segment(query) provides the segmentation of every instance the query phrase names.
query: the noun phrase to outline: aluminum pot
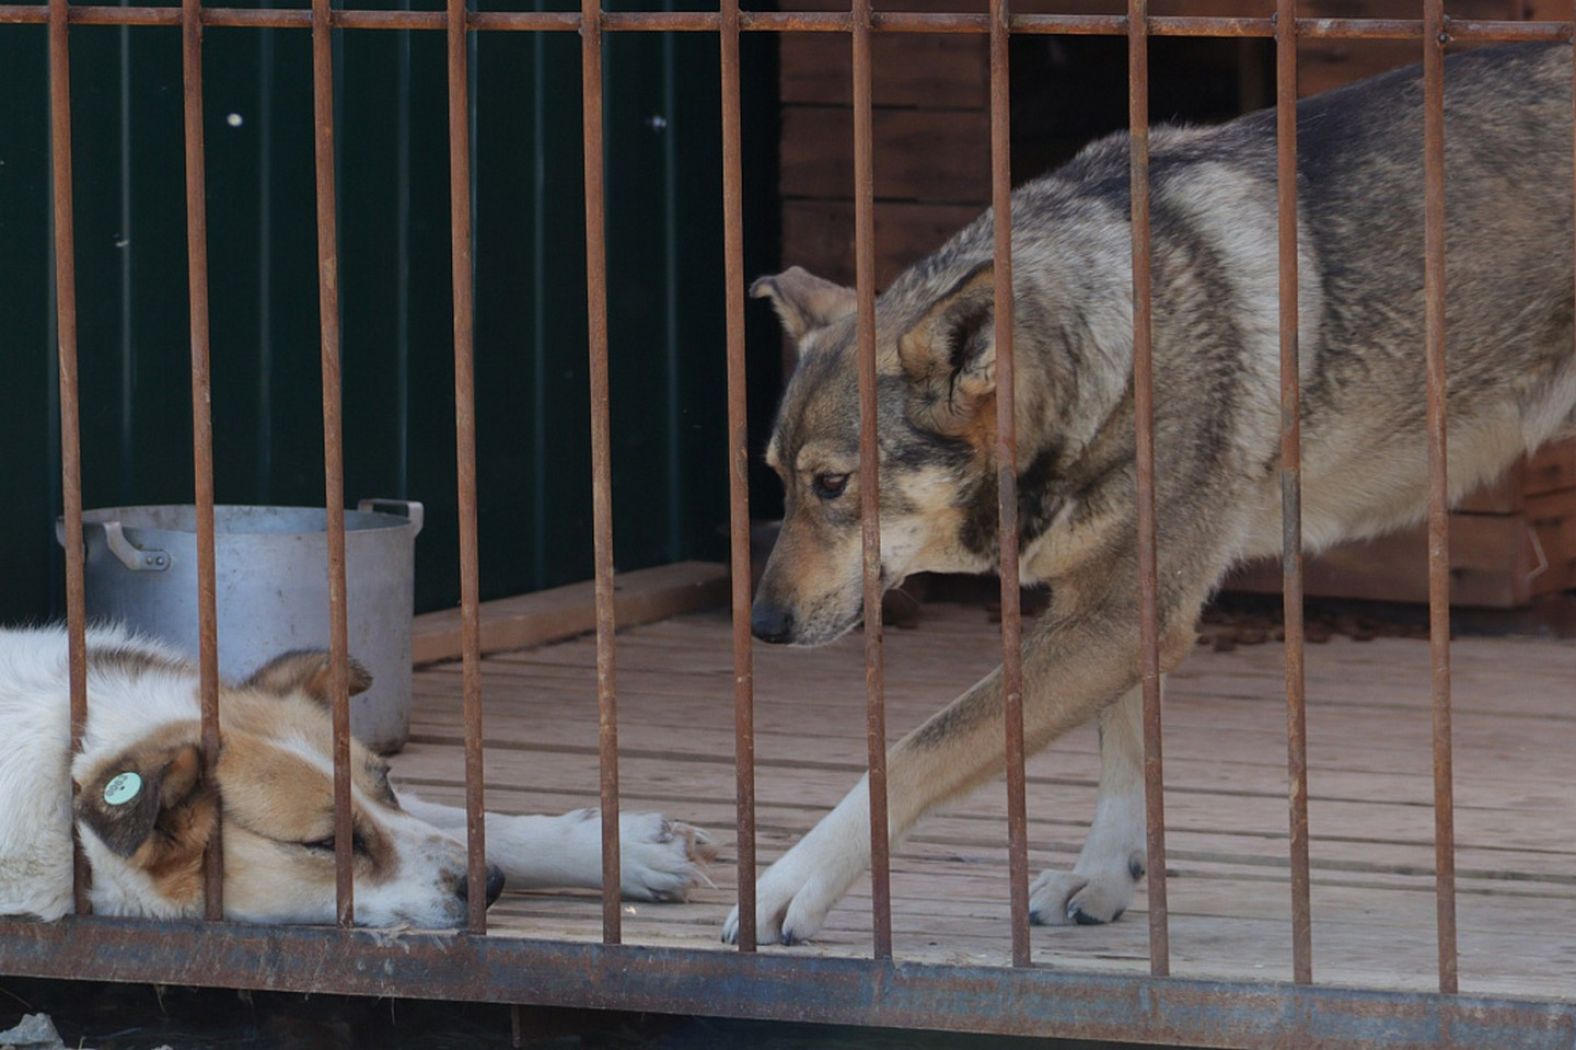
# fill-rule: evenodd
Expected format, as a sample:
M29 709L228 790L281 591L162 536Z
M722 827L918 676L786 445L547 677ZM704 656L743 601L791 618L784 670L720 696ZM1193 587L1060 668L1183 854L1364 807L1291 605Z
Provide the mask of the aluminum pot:
M221 506L215 508L218 651L221 676L228 681L240 681L269 659L292 650L329 648L326 512L320 508ZM401 748L409 734L414 565L414 541L423 524L423 505L413 501L365 500L345 516L349 651L373 676L373 688L351 700L352 731L365 745L386 753ZM195 507L175 505L108 508L84 513L87 613L90 619L113 619L198 657L198 636ZM57 529L63 543L63 521Z

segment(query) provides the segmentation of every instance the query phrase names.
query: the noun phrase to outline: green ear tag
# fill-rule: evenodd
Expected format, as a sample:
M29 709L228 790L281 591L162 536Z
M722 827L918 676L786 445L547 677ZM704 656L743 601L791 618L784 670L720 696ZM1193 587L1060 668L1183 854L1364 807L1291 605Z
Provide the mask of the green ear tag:
M129 803L140 794L143 782L141 776L135 772L123 772L112 778L105 786L102 797L107 805L118 806Z

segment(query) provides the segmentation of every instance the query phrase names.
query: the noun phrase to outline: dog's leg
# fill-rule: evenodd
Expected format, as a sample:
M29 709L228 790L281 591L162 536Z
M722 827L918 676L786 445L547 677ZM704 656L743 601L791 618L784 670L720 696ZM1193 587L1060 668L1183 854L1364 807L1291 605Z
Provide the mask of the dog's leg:
M1138 659L1135 601L1120 588L1110 588L1108 575L1093 607L1080 607L1065 586L1067 611L1050 614L1025 642L1025 746L1032 753L1088 718L1136 685ZM892 748L888 756L888 804L890 837L895 845L924 812L969 790L1002 771L1004 743L999 669L987 677ZM826 914L866 869L869 858L868 791L863 779L838 806L762 876L757 888L757 939L791 943L811 937L823 924ZM1208 582L1188 591L1187 605L1173 606L1161 629L1163 667L1174 666L1190 648L1197 610ZM737 908L725 923L723 939L731 942L738 934Z
M1129 905L1145 866L1145 802L1143 776L1142 691L1134 688L1098 714L1101 771L1094 820L1072 872L1046 870L1031 885L1031 922L1044 925L1095 924L1115 921Z
M487 861L501 867L512 889L601 888L601 822L598 810L584 809L557 816L486 814ZM652 813L620 813L621 895L631 900L681 900L696 885L709 885L703 866L717 855L713 844L703 831ZM407 792L399 793L401 806L412 816L459 838L465 834L466 814L463 808L431 803Z

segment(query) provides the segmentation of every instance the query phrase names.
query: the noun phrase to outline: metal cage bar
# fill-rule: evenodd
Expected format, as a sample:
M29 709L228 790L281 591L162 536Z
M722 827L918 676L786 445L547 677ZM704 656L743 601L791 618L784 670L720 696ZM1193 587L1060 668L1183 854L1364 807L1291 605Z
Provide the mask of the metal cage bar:
M1169 941L1165 869L1164 815L1158 624L1152 337L1151 241L1149 187L1148 63L1147 0L1128 0L1129 112L1131 147L1130 182L1132 233L1133 311L1133 368L1137 487L1137 537L1139 576L1140 681L1142 690L1145 795L1146 801L1146 857L1151 973L1156 977L1169 975Z
M1423 77L1425 264L1424 280L1429 474L1428 557L1432 686L1436 888L1439 984L1441 992L1454 993L1458 988L1457 967L1451 734L1449 508L1447 441L1445 198L1445 137L1444 52L1448 39L1442 0L1424 0Z
M206 205L202 88L202 37L201 0L181 0L185 185L186 199L191 386L198 580L199 662L202 748L205 780L216 783L221 734L219 725L214 493L208 295ZM223 917L222 820L217 820L204 859L205 918L215 921Z
M1284 581L1294 983L1311 982L1304 677L1301 578L1295 52L1298 39L1422 40L1431 652L1440 997L1293 988L1243 992L1246 984L1195 987L1196 982L1016 974L1017 988L1069 988L1110 1002L1193 995L1217 1006L1261 1001L1282 1007L1284 1031L1306 1024L1287 1004L1336 1008L1470 1038L1489 1012L1568 1042L1576 1020L1569 1005L1457 1000L1449 641L1444 52L1450 40L1576 41L1576 22L1450 21L1440 0L1425 0L1422 19L1295 19L1295 0L1278 0L1275 18L1149 17L1146 0L1129 0L1127 16L1010 15L1006 0L991 0L988 14L873 12L862 0L850 12L743 12L730 0L718 12L602 13L597 0L583 0L580 12L468 12L465 0L450 0L444 12L331 11L331 0L313 0L311 10L0 5L0 24L46 24L47 32L71 715L74 748L87 713L82 495L67 31L71 24L178 26L181 30L195 500L198 532L200 695L205 776L214 777L219 745L214 505L201 64L204 25L311 29L335 733L336 873L342 926L353 921L331 32L335 29L444 29L447 32L470 925L485 930L485 847L482 820L479 576L477 568L472 253L467 35L471 31L580 31L585 177L605 941L620 940L605 231L604 229L601 33L604 31L717 31L721 48L725 272L739 842L741 951L754 949L754 771L745 424L739 36L743 32L848 32L853 50L857 297L874 961L747 958L740 973L842 981L866 998L903 981L882 961L892 956L880 587L878 445L876 431L871 33L956 32L990 34L992 200L995 211L998 468L1014 965L1028 964L1026 820L1023 813L1021 611L1018 606L1007 44L1011 33L1127 35L1130 91L1134 379L1143 697L1152 974L1168 975L1157 572L1146 42L1150 36L1274 37L1276 50ZM229 956L296 948L258 987L319 980L331 952L373 958L389 946L347 930L249 930L225 922L142 929L100 918L62 927L0 922L0 958L25 973L95 975L80 960L100 958L107 974L234 983L243 971ZM447 960L507 985L506 971L542 959L581 960L585 974L623 978L635 971L651 991L713 964L698 954L599 955L600 946L527 945L461 939L441 946ZM205 918L223 917L222 847L217 831L204 858ZM989 971L913 968L931 989L971 987ZM346 965L332 972L335 988L358 990L368 977ZM387 975L424 962L428 947L389 957ZM86 910L86 872L78 850L73 897ZM413 975L395 982L406 991L433 990ZM205 944L202 960L169 949ZM890 1016L914 1021L921 1005Z
M990 69L990 139L994 233L993 275L996 390L996 442L1000 564L1001 637L1003 657L1001 676L1005 738L1012 959L1015 967L1031 966L1022 661L1015 379L1010 124L1009 34L1007 0L991 0Z
M749 470L744 295L740 42L740 0L721 0L720 47L723 214L724 236L730 531L732 644L734 665L737 879L739 916L737 943L742 953L756 950L756 856L754 747L753 646L751 632L751 558L748 477Z
M607 326L602 57L602 12L598 0L582 0L581 30L588 334L593 496L596 628L603 883L602 890L604 941L617 944L621 938L620 861L618 832L619 792L615 665L612 509L611 505L608 340Z
M870 822L873 952L876 958L892 957L889 836L887 796L883 634L879 517L878 381L876 351L871 35L871 0L853 0L851 33L854 158L855 249L860 444L859 484L861 500L864 634L868 757L868 803Z
M462 652L468 923L472 932L485 933L487 909L484 798L483 709L482 700L476 427L474 384L474 285L473 281L468 48L465 0L447 0L447 55L451 241L456 423L457 486L462 604Z
M1292 912L1293 976L1297 983L1311 983L1312 969L1304 654L1301 469L1297 167L1297 67L1296 0L1278 0L1276 22L1277 201L1278 205L1279 274L1280 406L1284 655L1288 727L1289 854Z
M68 27L69 0L50 0L48 7L51 178L58 373L63 511L65 537L69 680L70 754L78 754L87 718L86 665L85 554L83 533L75 250ZM90 875L74 821L72 825L73 860L72 864L73 908L77 915L88 914Z
M350 767L349 671L343 447L335 167L332 30L328 20L329 0L313 0L311 41L314 120L314 155L317 220L318 284L320 324L328 578L330 601L330 703L333 739L334 846L337 920L342 928L354 925L352 777Z

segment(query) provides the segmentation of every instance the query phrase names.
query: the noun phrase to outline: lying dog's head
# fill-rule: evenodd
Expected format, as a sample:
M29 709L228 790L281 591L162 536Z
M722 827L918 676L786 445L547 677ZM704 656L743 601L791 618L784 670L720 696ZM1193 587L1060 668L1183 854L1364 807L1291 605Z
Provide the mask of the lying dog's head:
M251 922L331 922L335 917L335 833L329 663L322 652L290 653L269 663L242 685L220 689L222 742L214 781L205 777L200 722L190 717L165 720L145 731L131 712L191 712L195 677L190 667L155 650L131 645L123 649L89 649L89 699L96 707L89 745L74 763L77 823L91 865L95 900L110 902L119 914L186 915L200 912L203 899L203 856L222 814L223 892L226 917ZM360 924L450 927L466 918L466 854L462 843L402 811L381 758L352 741L355 917ZM370 686L370 676L353 664L350 689L357 694ZM488 880L489 904L502 888L502 876L494 871Z
M885 588L918 571L977 572L989 570L995 558L996 487L993 473L995 430L995 350L992 267L988 261L949 267L948 273L910 273L882 298L877 314L877 347L881 577ZM862 565L856 293L795 268L754 283L751 295L770 299L799 350L798 366L788 386L766 457L785 487L785 521L756 595L752 627L766 641L808 645L830 642L857 624L862 616Z

